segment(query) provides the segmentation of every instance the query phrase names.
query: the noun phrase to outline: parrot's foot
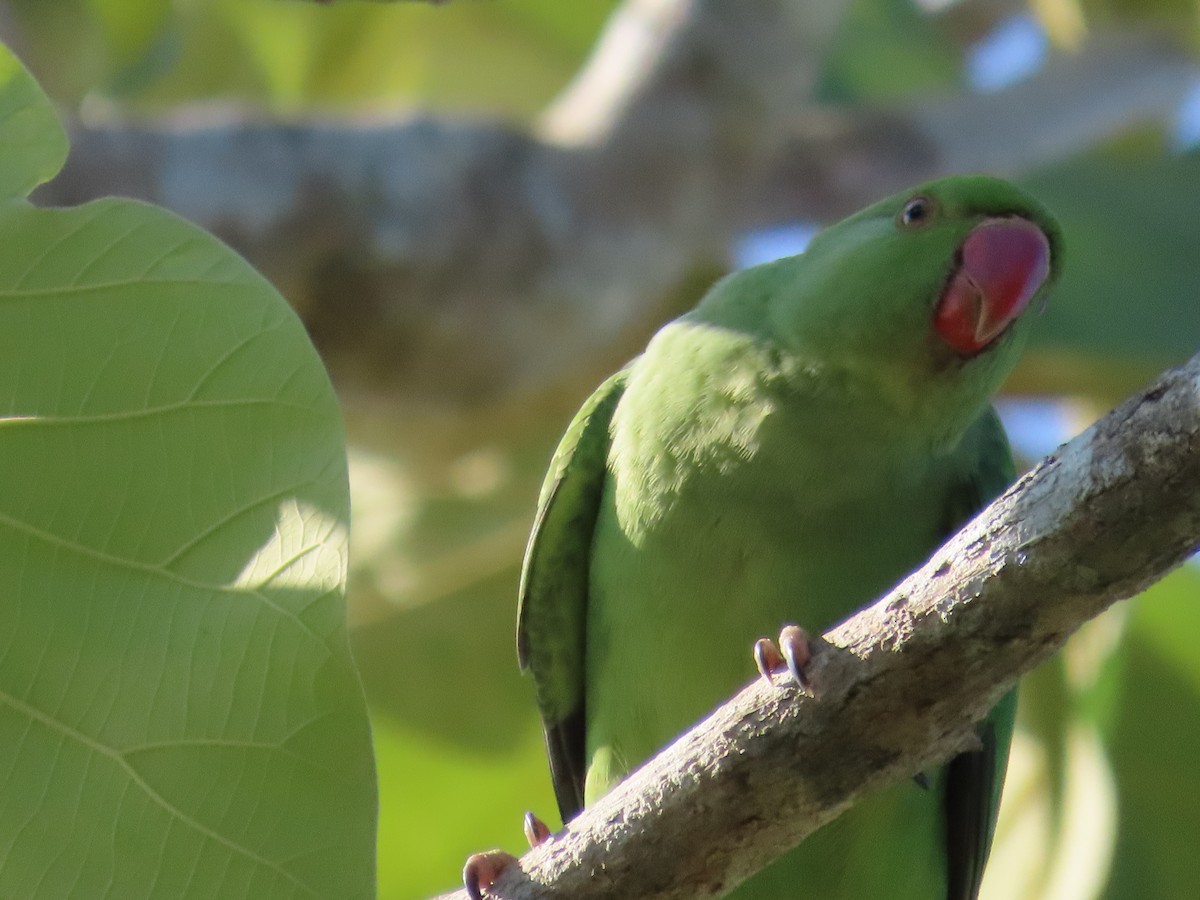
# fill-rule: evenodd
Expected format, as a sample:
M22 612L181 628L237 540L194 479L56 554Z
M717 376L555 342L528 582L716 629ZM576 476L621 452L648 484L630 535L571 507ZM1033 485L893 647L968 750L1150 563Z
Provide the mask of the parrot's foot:
M517 858L511 854L500 850L492 850L473 854L467 859L463 869L463 883L469 897L473 900L483 900L483 892L492 886L502 873L511 866L518 864Z
M525 812L523 825L525 836L531 848L539 847L551 838L551 832L547 825L532 812Z
M813 695L813 688L806 670L812 658L812 648L809 637L803 629L795 625L785 625L779 635L778 646L768 638L761 638L754 644L753 653L760 674L771 684L774 673L786 668L795 682L806 692Z

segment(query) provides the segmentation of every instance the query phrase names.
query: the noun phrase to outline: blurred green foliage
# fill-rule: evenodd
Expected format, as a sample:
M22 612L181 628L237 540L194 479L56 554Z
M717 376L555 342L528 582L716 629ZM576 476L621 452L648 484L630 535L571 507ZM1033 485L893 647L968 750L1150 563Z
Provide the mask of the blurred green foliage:
M466 853L492 846L521 848L520 815L530 807L549 817L554 809L530 690L516 672L512 630L518 563L542 468L563 423L544 423L519 446L485 447L469 459L447 461L436 490L419 495L383 480L363 481L355 522L360 557L354 644L373 717L381 800L379 843L380 896L386 900L416 898L453 886ZM460 0L447 6L341 3L329 8L270 0L10 0L12 42L60 103L154 111L197 100L232 99L295 115L306 110L423 107L529 120L561 89L585 58L615 0ZM1193 797L1200 792L1200 605L1200 569L1188 567L1087 628L1063 655L1027 678L1023 688L1018 742L987 898L1136 900L1192 896L1200 879ZM1025 394L1070 394L1082 424L1155 372L1196 352L1200 334L1200 154L1171 154L1165 134L1144 128L1024 180L1064 221L1068 240L1066 275L1010 388ZM822 98L846 105L906 101L962 84L964 48L981 33L992 5L964 2L939 19L906 0L859 0L850 11L822 80ZM1038 0L1030 5L1057 43L1068 46L1112 22L1159 22L1195 46L1200 25L1197 0ZM378 497L393 498L392 508L375 510Z
M19 30L14 42L51 94L66 101L120 102L123 106L146 110L192 101L230 98L287 113L315 106L344 109L419 104L524 117L536 113L576 71L615 0L522 0L518 2L460 2L438 7L423 3L368 4L344 2L330 6L273 0L67 0L50 4L37 0L9 0Z
M1157 150L1133 159L1102 150L1062 164L1026 180L1026 185L1058 214L1067 233L1066 269L1051 306L1034 334L1030 361L1048 371L1028 387L1035 390L1078 391L1103 400L1114 400L1165 367L1188 358L1200 345L1200 265L1195 264L1200 246L1197 214L1200 209L1200 152L1171 156Z
M1194 790L1200 781L1196 761L1200 745L1200 655L1195 651L1200 627L1200 567L1190 565L1137 598L1132 604L1128 637L1121 649L1123 673L1121 689L1110 731L1108 750L1119 788L1120 820L1111 881L1106 896L1113 898L1166 898L1187 896L1200 881L1200 856L1195 851L1197 834Z

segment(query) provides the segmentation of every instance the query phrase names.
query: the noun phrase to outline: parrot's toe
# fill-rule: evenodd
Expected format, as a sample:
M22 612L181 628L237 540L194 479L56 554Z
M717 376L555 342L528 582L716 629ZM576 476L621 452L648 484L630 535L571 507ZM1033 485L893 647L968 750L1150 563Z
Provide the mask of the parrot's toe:
M772 676L786 667L796 684L808 693L813 694L812 686L806 670L812 658L812 649L809 637L803 629L795 625L785 625L779 634L778 646L768 638L760 638L755 644L753 650L754 656L759 672L768 682L772 682Z
M787 663L787 667L796 683L805 690L811 692L811 684L806 671L808 665L812 658L812 649L808 635L803 629L795 625L786 625L781 631L779 638L779 647Z
M531 848L536 848L551 838L551 832L547 825L532 812L525 812L523 825L525 836Z
M483 892L492 886L496 880L507 868L518 863L517 857L500 850L493 850L474 854L467 859L463 869L463 883L469 897L473 900L483 900Z
M764 637L757 640L753 647L753 653L756 665L761 676L770 684L774 673L782 669L785 664L782 656L772 640Z

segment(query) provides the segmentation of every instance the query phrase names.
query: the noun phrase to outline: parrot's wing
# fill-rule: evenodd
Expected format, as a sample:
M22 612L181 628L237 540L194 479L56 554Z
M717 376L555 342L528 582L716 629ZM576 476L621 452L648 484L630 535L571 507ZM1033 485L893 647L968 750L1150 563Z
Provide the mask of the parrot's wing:
M1016 709L1016 689L1003 698L979 727L980 748L957 756L947 765L944 787L948 889L947 900L973 900L977 898L993 834ZM1015 468L1007 438L995 410L989 409L969 430L960 447L961 458L967 460L961 481L946 511L947 538L1008 487L1015 478Z
M583 807L585 764L584 666L589 565L595 524L605 484L611 417L624 389L628 370L621 370L597 389L573 419L555 454L540 496L533 531L526 551L519 590L517 645L520 667L532 673L544 730L554 789L564 823Z

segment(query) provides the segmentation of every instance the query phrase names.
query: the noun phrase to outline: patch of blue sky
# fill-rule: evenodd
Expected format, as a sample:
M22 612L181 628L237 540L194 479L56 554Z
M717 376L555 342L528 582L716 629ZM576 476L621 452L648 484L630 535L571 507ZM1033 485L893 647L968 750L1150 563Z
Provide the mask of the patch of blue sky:
M1002 90L1035 73L1045 62L1049 49L1049 39L1044 29L1032 15L1022 14L1007 19L968 50L965 62L968 83L976 91L986 93Z
M819 226L810 222L797 222L759 229L749 232L736 241L733 249L735 266L742 268L802 253L819 230Z
M1176 112L1172 139L1173 149L1180 153L1192 151L1200 149L1200 78L1198 78L1192 88L1181 103Z
M1057 398L1008 397L999 399L996 406L1014 449L1019 456L1028 461L1035 462L1051 453L1077 433L1080 419L1069 401Z

